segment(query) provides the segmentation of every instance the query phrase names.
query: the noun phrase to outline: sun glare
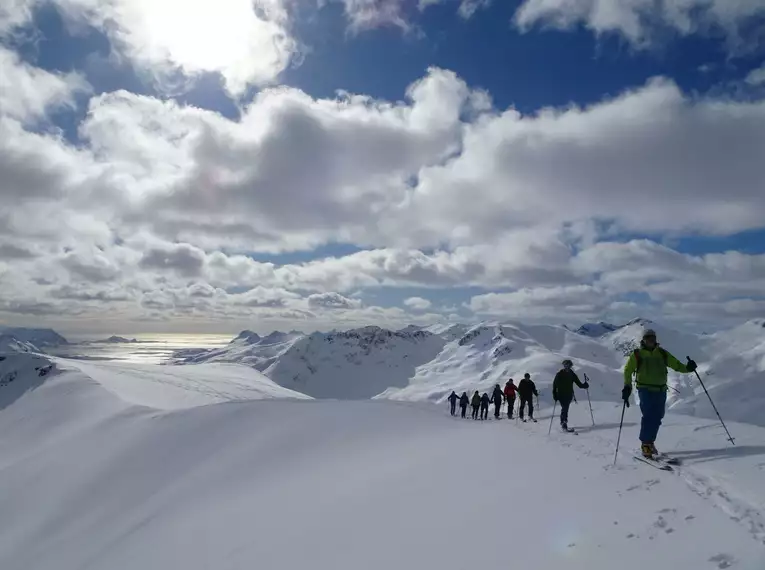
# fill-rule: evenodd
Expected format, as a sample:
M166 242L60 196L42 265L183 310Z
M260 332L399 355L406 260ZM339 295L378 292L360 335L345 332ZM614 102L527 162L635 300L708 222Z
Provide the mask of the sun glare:
M123 38L130 46L135 57L154 63L170 61L188 73L203 71L218 71L223 75L230 90L242 91L248 83L269 81L284 68L291 54L292 40L282 27L280 13L273 10L256 13L251 0L125 0L122 5Z

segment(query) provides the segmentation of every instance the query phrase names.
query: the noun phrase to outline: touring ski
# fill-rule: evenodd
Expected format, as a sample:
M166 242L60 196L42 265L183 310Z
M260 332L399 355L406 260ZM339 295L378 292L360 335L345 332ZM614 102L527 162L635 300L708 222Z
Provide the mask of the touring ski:
M641 455L632 455L637 460L652 466L660 470L669 471L671 472L674 471L673 467L669 464L665 462L659 460L653 459L649 459Z

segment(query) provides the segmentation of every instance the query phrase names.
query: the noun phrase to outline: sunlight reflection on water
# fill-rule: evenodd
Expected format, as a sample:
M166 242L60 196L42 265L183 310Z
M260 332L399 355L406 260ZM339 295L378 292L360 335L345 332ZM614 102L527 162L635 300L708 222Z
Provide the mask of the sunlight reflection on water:
M234 335L186 334L144 334L142 335L121 335L127 338L139 341L134 343L95 343L86 339L70 339L70 345L46 349L47 352L60 357L105 360L115 360L127 362L150 364L162 364L178 350L196 348L215 348L228 344Z

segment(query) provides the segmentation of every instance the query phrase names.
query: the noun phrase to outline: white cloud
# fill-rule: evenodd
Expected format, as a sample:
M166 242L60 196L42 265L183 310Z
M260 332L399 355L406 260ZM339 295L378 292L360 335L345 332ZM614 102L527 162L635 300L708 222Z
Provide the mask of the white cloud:
M765 84L765 63L762 66L751 71L750 71L745 79L746 83L753 85L761 85Z
M735 49L740 49L751 39L747 37L752 30L747 29L748 19L765 15L765 5L759 0L537 0L526 0L516 12L515 22L524 31L537 23L564 30L583 24L597 34L616 32L622 35L635 46L644 47L651 43L661 31L661 26L666 26L683 35L705 33L719 29L726 34L729 44ZM756 30L752 42L759 41Z
M342 2L352 30L357 32L383 26L394 26L406 31L411 30L415 2L411 0L319 0L320 6L329 1ZM432 6L450 3L458 5L457 12L462 18L468 19L478 10L489 6L492 0L417 0L416 7L421 12Z
M13 51L0 47L0 75L3 85L0 91L0 114L26 123L44 118L49 110L61 107L72 107L74 103L74 96L79 92L89 91L88 83L78 73L56 74L42 70L20 60L19 56Z
M286 0L105 0L11 0L11 4L0 7L0 35L29 24L35 8L48 4L55 6L69 22L94 26L106 34L117 51L128 58L140 69L155 79L159 88L170 88L178 83L177 71L181 71L186 78L193 78L203 72L218 72L223 77L227 90L235 96L242 95L250 84L260 85L272 83L288 65L300 48L290 32Z
M404 305L412 309L419 311L423 311L429 309L432 305L431 301L427 299L420 297L410 297L404 300Z
M55 132L35 132L28 122L71 100L73 89L65 77L53 76L10 59L30 99L0 108L0 312L4 317L92 322L96 318L127 322L231 323L257 317L273 323L306 322L310 328L332 323L397 325L432 320L429 295L407 299L402 309L371 304L370 287L481 288L486 292L464 300L476 314L556 319L635 313L647 304L635 304L631 294L647 294L652 308L676 315L691 294L697 314L733 319L757 310L765 285L765 257L733 252L691 257L647 239L615 244L601 241L624 228L655 235L667 232L725 233L761 227L765 202L761 150L765 145L765 102L687 97L665 78L585 108L546 109L531 115L493 108L487 94L472 90L452 72L434 69L408 89L406 101L391 102L345 93L331 99L316 99L292 88L266 89L247 106L238 122L206 110L120 91L94 97L80 129L82 144L75 149ZM257 254L312 248L335 241L364 248L350 255L286 264L258 262Z

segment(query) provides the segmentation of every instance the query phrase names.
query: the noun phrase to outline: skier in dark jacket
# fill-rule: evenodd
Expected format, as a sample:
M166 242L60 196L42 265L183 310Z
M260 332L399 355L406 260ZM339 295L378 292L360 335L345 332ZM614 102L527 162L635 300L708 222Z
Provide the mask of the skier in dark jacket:
M572 361L567 359L563 361L563 369L558 372L554 378L552 390L553 400L559 403L561 408L560 419L561 429L569 432L567 422L569 409L572 399L574 399L574 384L585 390L590 386L587 382L582 383L574 371Z
M516 399L516 393L517 387L516 387L512 378L510 378L506 384L504 390L504 394L507 402L508 408L507 414L509 419L513 419L513 415L514 407Z
M499 384L496 384L493 391L490 402L494 404L494 415L495 419L499 419L500 414L501 406L503 402L504 396Z
M456 416L456 404L459 397L458 396L454 391L452 391L448 398L447 398L450 404L450 412L452 416Z
M466 413L467 407L470 401L470 400L466 392L464 392L461 396L459 401L461 410L461 416L462 418L466 418Z
M488 413L490 398L488 394L484 393L481 397L481 420L484 420L488 418Z
M534 409L533 404L533 396L536 395L538 396L538 392L534 382L532 381L529 373L525 373L524 378L519 382L517 390L520 398L520 404L519 415L521 420L525 422L524 415L524 409L526 404L528 404L529 414L529 419L535 422L537 421L533 416Z
M479 410L481 402L481 396L477 390L472 397L471 401L472 413L472 419L477 420L479 415Z

